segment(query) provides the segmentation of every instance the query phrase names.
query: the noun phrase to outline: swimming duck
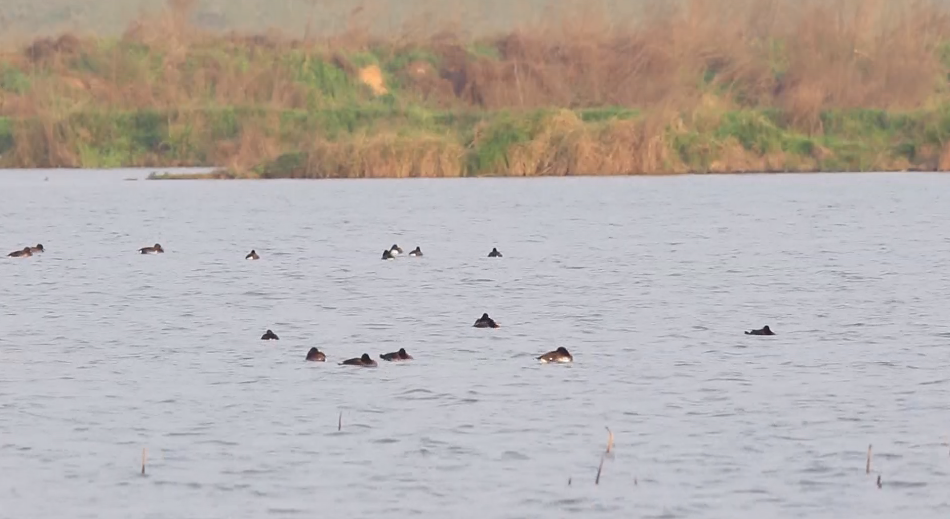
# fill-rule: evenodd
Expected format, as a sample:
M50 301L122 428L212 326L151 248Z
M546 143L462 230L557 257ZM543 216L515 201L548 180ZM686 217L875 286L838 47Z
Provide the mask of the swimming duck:
M489 253L488 257L491 258L498 258L502 257L502 254L496 249L498 248L493 248L491 252Z
M484 313L481 318L477 319L473 326L477 328L498 328L499 326L493 319L489 317L487 313Z
M366 367L376 367L377 363L365 352L361 357L346 360L341 363L343 365L352 365Z
M747 335L763 335L768 336L775 335L768 325L766 325L761 329L749 331L744 332Z
M248 259L253 260L259 260L259 256L254 249L248 254L246 255L245 259L248 260Z
M25 247L24 249L12 252L8 254L8 257L29 257L33 255L30 247Z
M380 355L380 359L388 361L398 361L411 360L414 358L408 354L404 348L400 348L397 352L393 352Z
M390 249L390 253L394 256L398 256L398 255L403 253L403 250L395 244L394 243Z
M307 361L324 362L326 361L326 357L324 353L319 351L317 348L313 347L308 351L306 358Z
M138 250L142 254L153 254L164 253L162 246L157 243L150 247L145 247Z
M31 253L35 254L45 252L45 250L42 244L38 244L34 247L30 247Z
M537 358L542 363L569 363L573 361L573 358L566 348L560 347L555 350L542 355Z
M385 251L384 249L382 256L382 260L391 260L395 259L391 251L387 249Z
M279 340L279 337L271 330L269 329L262 335L261 340Z
M418 246L408 254L411 257L419 257L423 256L423 254L420 248Z

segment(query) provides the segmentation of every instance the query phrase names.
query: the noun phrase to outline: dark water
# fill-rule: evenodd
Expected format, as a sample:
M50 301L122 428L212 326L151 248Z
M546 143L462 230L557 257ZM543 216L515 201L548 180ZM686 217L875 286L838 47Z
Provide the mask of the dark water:
M408 181L126 182L143 172L0 172L0 245L4 253L41 241L49 252L32 258L0 260L0 518L496 517L733 517L948 517L950 507L950 177L938 175L829 175ZM336 365L343 358L391 351L403 346L418 360L369 370ZM540 366L533 357L561 345L576 355L571 366ZM426 257L379 261L382 250L395 242L406 250L421 245ZM607 439L606 426L615 433L615 453L605 461L600 486L593 482ZM473 329L470 324L485 311L501 322L498 330ZM768 323L777 337L746 337L741 331ZM311 345L327 352L331 363L302 361ZM141 257L135 250L158 241L168 253ZM867 444L874 444L873 474L865 475ZM267 327L281 335L279 343L257 340ZM142 448L148 448L147 476L139 475ZM501 261L484 257L494 245L506 255ZM263 257L255 263L242 259L252 247Z

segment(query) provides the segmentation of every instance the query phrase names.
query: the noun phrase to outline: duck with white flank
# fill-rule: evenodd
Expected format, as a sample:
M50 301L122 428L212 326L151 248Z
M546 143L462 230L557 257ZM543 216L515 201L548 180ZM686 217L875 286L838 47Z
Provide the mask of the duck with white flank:
M541 363L569 363L573 361L573 358L566 348L560 347L555 350L542 355L537 358Z
M159 254L165 252L160 244L157 243L150 247L145 247L138 250L142 254Z

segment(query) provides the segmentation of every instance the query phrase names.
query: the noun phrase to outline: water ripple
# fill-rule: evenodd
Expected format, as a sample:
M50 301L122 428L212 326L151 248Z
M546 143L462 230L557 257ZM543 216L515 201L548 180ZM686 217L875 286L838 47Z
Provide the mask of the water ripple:
M946 517L950 504L942 491L950 479L950 436L945 421L949 389L950 246L943 223L950 220L948 179L937 175L834 175L584 179L488 179L355 182L122 182L138 172L51 172L1 174L5 251L40 240L49 251L28 261L0 261L0 453L1 517L159 517L243 517L337 515L356 518L388 516L753 518L764 517ZM337 362L366 352L373 356L403 347L417 358L411 363L355 370ZM378 250L394 242L426 250L426 258L380 262ZM534 357L559 346L568 347L577 361L571 366L541 366ZM607 426L616 440L597 486L593 482L607 441ZM498 330L473 329L470 324L485 311L500 321ZM302 361L312 345L328 353L326 365ZM158 240L169 253L143 257L134 251ZM768 324L778 331L775 337L748 337L741 332ZM282 336L279 342L258 340L268 327ZM500 262L484 258L493 246L506 253ZM873 444L871 474L864 474L868 444ZM242 259L252 247L262 254L259 262ZM141 476L142 448L147 448L146 476Z

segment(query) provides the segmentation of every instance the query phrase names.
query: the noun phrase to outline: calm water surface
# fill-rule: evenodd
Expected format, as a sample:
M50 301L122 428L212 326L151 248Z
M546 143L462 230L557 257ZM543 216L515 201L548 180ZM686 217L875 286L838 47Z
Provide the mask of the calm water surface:
M145 172L0 172L0 253L42 242L49 252L26 260L0 260L0 518L182 518L337 517L582 518L950 517L950 176L916 174L362 181L128 182ZM371 370L339 366L338 361L367 352L374 356L403 346L418 360ZM380 262L381 251L393 243L424 249L425 258ZM540 366L534 357L561 345L576 355L571 366ZM600 486L593 481L607 438L606 426L615 433L615 453L605 461ZM473 329L470 324L485 311L500 321L500 330ZM777 337L746 337L741 331L769 323ZM303 362L311 345L326 351L331 363ZM168 252L156 257L135 254L157 240ZM867 445L874 444L872 475L864 474ZM281 335L278 343L257 340L267 327ZM147 476L139 475L142 448L148 448ZM506 255L501 261L484 257L494 245ZM242 259L252 247L263 256L257 263Z

